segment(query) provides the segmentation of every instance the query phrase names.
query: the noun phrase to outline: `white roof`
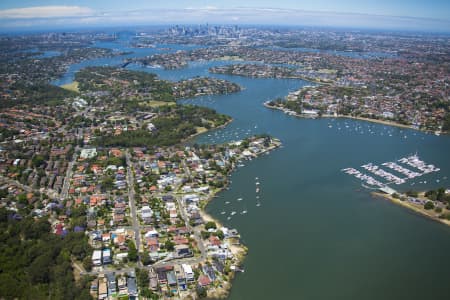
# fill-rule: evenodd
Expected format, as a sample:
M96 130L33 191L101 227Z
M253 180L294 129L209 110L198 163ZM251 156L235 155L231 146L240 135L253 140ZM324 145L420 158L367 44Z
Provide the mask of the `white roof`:
M184 270L185 274L191 274L193 273L192 268L191 266L186 264L182 264L183 272Z
M99 250L94 250L92 257L93 260L97 260L101 259L102 256L102 252Z
M146 234L145 232L145 237L151 236L154 235L158 235L158 232L155 230L152 230L148 231Z

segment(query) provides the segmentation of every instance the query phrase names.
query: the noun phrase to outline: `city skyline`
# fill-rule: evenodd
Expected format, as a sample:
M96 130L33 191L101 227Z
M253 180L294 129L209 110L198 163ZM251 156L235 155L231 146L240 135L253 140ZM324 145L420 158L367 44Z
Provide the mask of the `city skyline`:
M81 0L75 1L23 1L19 3L7 0L0 3L0 30L5 31L12 29L44 29L57 27L62 28L149 25L213 23L217 24L234 24L253 25L257 24L303 26L344 27L348 28L405 30L418 31L450 32L450 4L445 1L432 1L432 3L419 0L411 1L397 1L393 3L384 0L375 2L361 3L352 0L336 3L332 1L322 0L312 2L302 1L248 1L244 4L234 1L173 1L169 3L161 1L128 1L126 5L119 1L97 1L93 2Z

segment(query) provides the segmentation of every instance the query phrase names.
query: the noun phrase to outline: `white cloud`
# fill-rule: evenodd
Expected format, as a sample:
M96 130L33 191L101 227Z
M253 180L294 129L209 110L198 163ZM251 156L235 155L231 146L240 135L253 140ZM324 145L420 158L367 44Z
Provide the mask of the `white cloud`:
M85 7L73 6L39 6L35 7L30 7L10 9L0 10L0 18L7 19L23 19L46 18L74 17L93 15L93 11L89 8Z

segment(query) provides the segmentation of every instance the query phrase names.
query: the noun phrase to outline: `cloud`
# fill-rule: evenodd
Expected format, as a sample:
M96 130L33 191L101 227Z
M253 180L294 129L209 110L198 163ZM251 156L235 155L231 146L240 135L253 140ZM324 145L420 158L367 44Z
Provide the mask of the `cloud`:
M30 7L10 9L0 10L0 19L24 19L47 18L75 17L92 15L94 11L89 8L85 7L73 6L39 6L35 7Z

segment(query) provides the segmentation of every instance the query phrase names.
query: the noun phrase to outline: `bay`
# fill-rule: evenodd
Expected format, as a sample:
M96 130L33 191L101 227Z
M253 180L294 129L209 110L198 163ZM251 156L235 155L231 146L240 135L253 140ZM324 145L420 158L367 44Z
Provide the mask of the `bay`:
M150 69L131 64L128 68L156 73L164 79L178 80L196 76L211 76L239 83L245 90L234 94L202 97L180 101L181 103L206 106L233 117L233 122L225 128L205 133L194 140L198 143L220 143L240 139L253 134L268 133L282 140L283 148L248 162L231 175L232 184L207 206L207 211L227 226L238 229L249 252L245 262L245 273L238 274L234 281L229 299L446 299L450 293L448 281L450 277L450 228L420 216L384 200L374 198L355 179L339 171L346 167L358 167L371 161L376 164L397 159L417 152L422 159L441 168L439 172L424 176L417 180L398 187L401 192L413 188L420 190L449 185L450 169L450 137L432 135L421 132L354 120L340 119L300 119L263 107L262 102L282 96L308 83L300 80L272 79L256 79L207 73L209 67L232 62L197 62L182 70ZM113 64L116 58L87 62L87 64ZM246 215L237 214L228 220L231 210L239 211L248 210ZM256 176L260 184L260 192L256 193ZM262 206L255 206L258 200ZM66 76L67 81L73 73Z

